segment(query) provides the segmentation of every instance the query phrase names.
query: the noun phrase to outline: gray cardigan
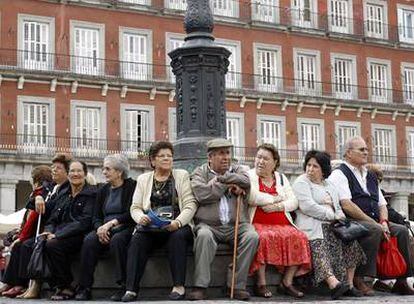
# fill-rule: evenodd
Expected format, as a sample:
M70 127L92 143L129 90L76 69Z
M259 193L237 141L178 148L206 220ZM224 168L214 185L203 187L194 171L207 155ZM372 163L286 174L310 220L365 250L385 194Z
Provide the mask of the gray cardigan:
M339 196L333 184L329 180L324 180L322 184L316 184L311 182L304 173L295 180L293 186L293 190L298 200L299 208L296 212L297 216L295 222L297 227L307 235L309 240L323 239L322 226L323 223L328 223L336 219L345 218L345 216L339 203ZM324 200L328 194L331 196L333 202L334 210L331 206L324 203Z

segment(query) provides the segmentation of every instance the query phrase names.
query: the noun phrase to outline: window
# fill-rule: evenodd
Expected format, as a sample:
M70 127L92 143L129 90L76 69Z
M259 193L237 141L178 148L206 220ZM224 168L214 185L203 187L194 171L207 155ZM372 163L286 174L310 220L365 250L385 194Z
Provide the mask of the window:
M317 28L317 2L314 0L292 0L292 12L291 21L294 26L309 28Z
M393 164L396 162L395 145L395 126L376 125L372 125L373 139L373 160L378 163L385 164Z
M54 148L54 119L55 115L54 104L54 100L50 98L23 96L18 96L18 115L17 113L18 121L18 141L19 149L23 150L26 153L32 153L34 154L51 152Z
M329 21L330 31L335 32L341 33L348 34L352 33L353 24L352 17L352 0L329 0Z
M408 128L407 131L407 154L408 160L407 165L409 165L412 173L414 170L414 129L412 128Z
M285 136L284 138L285 130L285 118L276 116L266 115L258 115L257 120L257 128L258 144L266 143L270 143L276 146L276 148L280 149L284 148L285 144Z
M166 46L167 44L166 51L166 63L168 67L168 76L171 83L175 83L176 78L172 71L172 69L170 65L171 61L171 59L168 54L170 52L184 45L184 38L185 36L181 34L178 34L166 33Z
M226 125L227 139L232 143L234 147L233 151L236 158L241 158L244 154L244 113L227 112Z
M300 157L303 157L307 151L314 149L319 150L324 150L325 143L324 136L324 121L317 119L298 119L299 149L301 149L301 153Z
M341 159L345 151L344 150L344 146L347 140L353 137L361 135L360 134L360 123L354 122L337 121L336 123L335 121L336 144L336 152L338 153L336 158Z
M252 19L256 21L260 21L270 23L279 23L279 1L277 0L253 0L252 3Z
M264 91L271 92L275 92L279 91L282 87L282 78L281 55L281 48L276 46L269 46L258 44L254 44L255 52L255 56L256 78L255 80L257 89Z
M169 107L171 108L168 109L169 127L169 133L168 140L171 142L175 142L177 139L177 123L176 112L176 108Z
M149 0L120 0L120 2L132 4L145 5L150 5L151 3L151 1Z
M398 20L399 34L399 38L401 42L412 43L414 43L414 8L413 6L409 6L397 5L398 9Z
M392 97L391 90L391 85L390 65L389 61L383 60L372 59L368 59L368 70L369 84L368 82L370 97L370 101L381 102L386 102L390 101Z
M90 75L103 75L104 71L104 25L75 21L71 21L71 31L72 29L71 37L73 37L72 48L72 70L76 73Z
M187 8L187 1L185 0L165 0L164 5L166 8L176 10L181 10L185 11Z
M78 156L87 157L98 157L106 153L106 106L104 102L92 102L72 101L72 148L74 149L73 153Z
M302 94L311 95L315 95L321 93L320 70L319 72L320 66L319 51L313 51L294 49L295 88L297 93Z
M364 17L365 31L365 35L368 37L382 39L388 39L387 18L387 2L378 0L372 0L370 1L365 1Z
M241 87L241 70L240 47L240 42L236 41L224 40L220 39L216 39L217 45L225 48L231 52L231 54L229 58L229 62L228 71L225 77L226 79L226 88L235 89Z
M405 67L403 64L402 67L403 89L404 98L404 102L414 104L414 64L405 64Z
M238 11L238 1L236 0L210 0L210 6L214 15L228 17L232 17L237 18L239 14Z
M151 35L151 31L123 28L121 26L120 30L122 42L120 46L121 62L121 74L125 79L142 80L147 80L151 79L152 73L152 68L151 61L152 63Z
M135 156L148 150L151 143L154 139L154 107L152 106L121 104L121 116L122 114L121 123L122 129L121 133L122 145L122 150L129 154L131 156Z
M19 28L18 51L17 57L18 59L19 65L26 69L47 70L52 70L54 63L54 18L48 17L19 14L18 19Z
M357 84L356 73L356 60L355 56L344 55L338 54L331 54L332 81L332 88L334 97L342 99L353 99L357 97L357 89L356 82Z

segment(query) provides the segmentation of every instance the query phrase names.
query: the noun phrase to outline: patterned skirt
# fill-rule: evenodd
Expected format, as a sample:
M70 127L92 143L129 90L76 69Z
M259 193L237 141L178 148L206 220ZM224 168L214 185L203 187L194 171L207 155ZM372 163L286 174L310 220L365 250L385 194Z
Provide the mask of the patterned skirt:
M346 278L346 270L357 266L366 262L366 257L362 248L359 243L355 241L348 243L344 243L338 238L335 235L331 229L329 224L323 224L322 227L324 239L313 240L309 242L311 248L313 272L313 283L317 285L329 277L333 275L340 281L344 281Z
M286 266L300 266L296 274L297 276L305 274L311 270L311 256L309 244L307 237L303 232L290 225L275 225L253 224L259 236L259 245L254 259L250 268L250 274L252 274L258 270L262 265L266 264L275 266L279 272L283 273Z

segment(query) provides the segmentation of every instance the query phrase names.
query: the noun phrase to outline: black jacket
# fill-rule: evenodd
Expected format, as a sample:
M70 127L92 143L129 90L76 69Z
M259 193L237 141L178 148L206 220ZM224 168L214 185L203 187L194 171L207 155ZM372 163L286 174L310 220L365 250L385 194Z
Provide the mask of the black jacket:
M91 230L91 224L92 214L96 198L96 187L88 185L85 185L79 194L73 199L71 195L71 187L64 188L55 199L55 206L50 217L47 222L44 230L55 234L57 239L62 239L78 235L83 235L87 233Z
M120 224L124 224L130 226L135 225L130 213L130 207L132 203L133 196L135 189L136 185L136 181L130 178L126 178L122 186L122 195L121 199L122 203L122 213L118 216L116 218ZM104 224L104 219L106 215L104 211L107 199L109 195L110 185L109 183L106 183L98 190L93 215L92 226L94 230L97 230L100 226Z

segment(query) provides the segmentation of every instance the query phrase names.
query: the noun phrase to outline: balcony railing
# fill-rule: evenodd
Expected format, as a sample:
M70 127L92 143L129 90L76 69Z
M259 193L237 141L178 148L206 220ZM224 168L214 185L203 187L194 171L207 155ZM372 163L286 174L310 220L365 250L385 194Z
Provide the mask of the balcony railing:
M174 85L170 75L170 67L165 65L158 65L136 62L130 62L95 58L71 56L59 54L42 53L40 57L46 59L42 64L44 68L39 70L37 61L25 61L26 52L12 49L0 49L0 70L21 73L31 73L56 76L82 77L86 76L107 81L126 81L135 80L134 84L152 85L163 84L172 88ZM385 103L400 102L413 103L414 85L405 85L404 90L390 89L386 88L354 85L349 82L322 82L309 79L296 79L272 76L267 72L263 74L253 74L231 72L226 75L226 88L230 90L242 90L246 93L250 92L268 94L291 94L308 96L329 97L341 99L368 101ZM83 62L82 68L76 68L72 62Z
M80 158L101 160L110 153L122 153L134 160L146 160L148 155L148 151L152 142L147 142L86 138L45 136L21 134L0 134L0 155L14 156L22 158L26 157L51 158L56 153L67 153ZM370 160L380 163L384 170L393 171L402 171L407 173L414 172L414 157L399 157L391 155L372 155ZM282 166L296 170L302 168L304 157L307 151L287 149L279 149ZM233 154L239 163L253 166L256 152L256 147L234 147ZM335 152L330 152L332 159L342 159L342 153Z

